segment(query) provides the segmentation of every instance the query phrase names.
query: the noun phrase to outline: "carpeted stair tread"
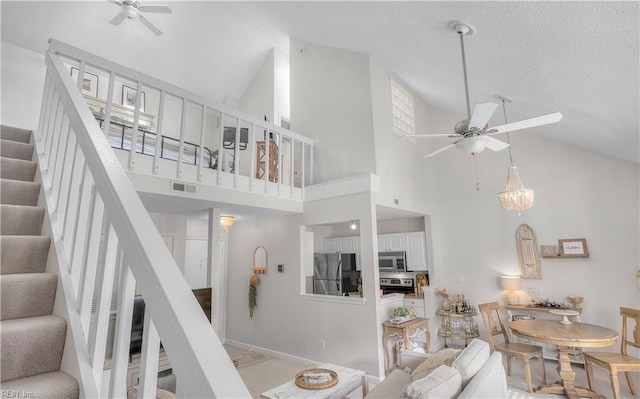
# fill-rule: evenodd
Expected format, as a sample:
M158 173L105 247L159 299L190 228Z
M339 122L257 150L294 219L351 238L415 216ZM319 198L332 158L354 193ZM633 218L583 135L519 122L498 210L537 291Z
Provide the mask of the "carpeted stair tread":
M0 204L0 235L40 235L45 211L43 207Z
M23 395L13 397L27 398L50 399L74 399L79 398L79 387L77 381L68 374L61 371L55 371L29 377L3 382L2 387L3 392L12 392L23 393Z
M57 285L57 275L50 273L22 273L20 274L14 274L0 275L0 320L6 320L47 315L52 313L55 297Z
M30 142L31 135L31 131L25 129L9 126L2 125L0 128L0 137L1 139L14 141L26 143Z
M0 274L27 273L39 273L45 271L51 239L46 236L8 236L0 236Z
M41 184L36 182L18 180L0 179L0 203L5 204L14 205L37 206Z
M0 320L1 356L0 362L2 373L2 382L19 378L27 377L43 373L59 370L66 336L66 321L61 317L54 315L41 316L1 321Z
M26 160L30 161L32 160L34 145L16 141L0 139L0 156L10 158Z
M35 161L30 161L5 157L0 157L0 178L7 179L29 181L34 181L35 174L37 165Z

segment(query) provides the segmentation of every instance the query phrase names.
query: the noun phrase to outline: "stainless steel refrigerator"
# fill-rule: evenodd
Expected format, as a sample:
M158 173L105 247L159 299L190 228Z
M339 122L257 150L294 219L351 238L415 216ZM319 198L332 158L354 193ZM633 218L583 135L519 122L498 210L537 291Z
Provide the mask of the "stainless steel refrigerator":
M314 256L314 265L313 294L333 295L342 296L342 291L341 285L342 283L342 267L340 255L336 253L324 254L316 253Z
M313 289L313 294L334 295L338 296L347 295L351 291L356 291L358 288L358 281L360 277L360 271L356 271L356 254L334 253L325 254L317 253L314 256L314 266Z

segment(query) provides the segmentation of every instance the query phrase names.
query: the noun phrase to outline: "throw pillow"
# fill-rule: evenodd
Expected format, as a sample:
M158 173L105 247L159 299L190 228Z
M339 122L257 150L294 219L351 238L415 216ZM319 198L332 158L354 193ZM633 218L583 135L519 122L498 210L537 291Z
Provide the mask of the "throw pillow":
M458 370L462 378L462 388L464 389L468 383L480 369L488 359L490 355L490 348L488 343L478 339L474 339L459 355L453 362L452 367Z
M421 363L416 368L412 373L412 380L415 381L425 377L441 365L451 366L455 358L460 354L461 350L453 348L447 348L431 354Z
M432 398L443 399L456 398L461 391L461 377L459 372L454 368L443 365L437 368L430 374L424 378L412 382L405 390L405 399L425 399Z

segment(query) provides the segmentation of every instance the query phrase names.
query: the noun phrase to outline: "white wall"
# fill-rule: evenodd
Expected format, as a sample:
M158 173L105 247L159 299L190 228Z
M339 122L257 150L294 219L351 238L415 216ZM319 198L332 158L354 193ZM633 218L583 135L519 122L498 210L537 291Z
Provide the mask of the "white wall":
M1 120L3 125L14 126L33 130L37 129L44 84L45 72L44 56L3 41L0 48L1 70Z
M300 239L300 226L324 223L354 218L371 220L372 201L369 195L363 194L328 201L317 201L311 204L303 216L291 216L254 220L238 221L229 231L229 277L227 317L227 338L233 340L321 362L337 362L343 365L365 370L374 375L379 375L381 364L378 353L381 338L376 319L377 297L372 289L364 291L366 305L359 304L346 300L342 303L332 303L299 298L301 288ZM253 252L258 245L264 245L269 253L269 268L267 274L260 275L261 283L258 287L257 306L253 320L249 319L247 296ZM373 268L372 249L371 239L362 247L364 287L372 287L377 275L377 268ZM365 223L361 227L363 234L371 237L375 235L375 225ZM285 272L279 274L276 270L276 264L284 264ZM320 339L326 342L326 351L320 350Z
M476 192L473 158L454 149L431 159L428 166L447 173L437 174L439 251L443 277L442 284L450 293L464 293L474 304L502 299L497 276L504 274L519 274L515 237L516 227L525 222L536 232L538 245L557 245L557 240L563 238L586 238L591 258L561 259L542 259L542 280L523 280L522 301L526 300L528 288L538 288L541 298L567 302L569 295L584 296L582 320L620 330L619 306L638 307L638 291L635 277L640 261L639 248L638 165L525 133L511 133L511 139L514 162L526 187L535 189L535 203L531 209L519 214L502 210L495 195L504 189L509 162L507 150L497 153L486 151L476 156L481 190ZM457 276L464 277L464 283L457 283Z
M275 85L274 81L275 71L275 49L266 57L260 69L241 98L239 104L242 111L262 121L265 115L270 121L275 123L274 114L274 99L275 95L274 90Z
M305 136L314 139L314 183L324 182L363 173L375 173L375 163L369 71L369 57L365 54L345 51L291 40L290 48L291 98L291 130L304 132Z

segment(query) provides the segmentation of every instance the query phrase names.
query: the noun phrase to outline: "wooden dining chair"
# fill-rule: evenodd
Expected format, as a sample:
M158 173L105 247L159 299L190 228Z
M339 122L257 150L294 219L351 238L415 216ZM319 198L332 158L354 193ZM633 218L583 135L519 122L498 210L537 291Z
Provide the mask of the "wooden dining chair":
M500 313L500 307L498 302L492 302L490 303L480 304L479 307L485 329L489 337L490 346L492 351L498 351L504 354L507 358L507 375L511 376L511 358L518 358L522 360L528 393L533 393L530 362L530 358L536 358L542 374L543 384L546 384L546 378L542 348L541 346L522 343L510 343L508 334L504 327ZM502 335L503 340L499 343L494 342L494 337Z
M593 390L593 373L592 364L596 364L609 370L612 389L615 399L621 398L617 372L625 372L625 374L630 391L635 396L636 392L632 377L631 372L640 372L640 359L627 355L627 346L631 346L640 349L640 310L633 309L624 307L620 307L620 314L622 317L622 324L621 347L620 353L600 352L587 352L583 353L588 380L589 388ZM631 336L632 340L629 340L628 331L629 318L635 320L635 325Z

